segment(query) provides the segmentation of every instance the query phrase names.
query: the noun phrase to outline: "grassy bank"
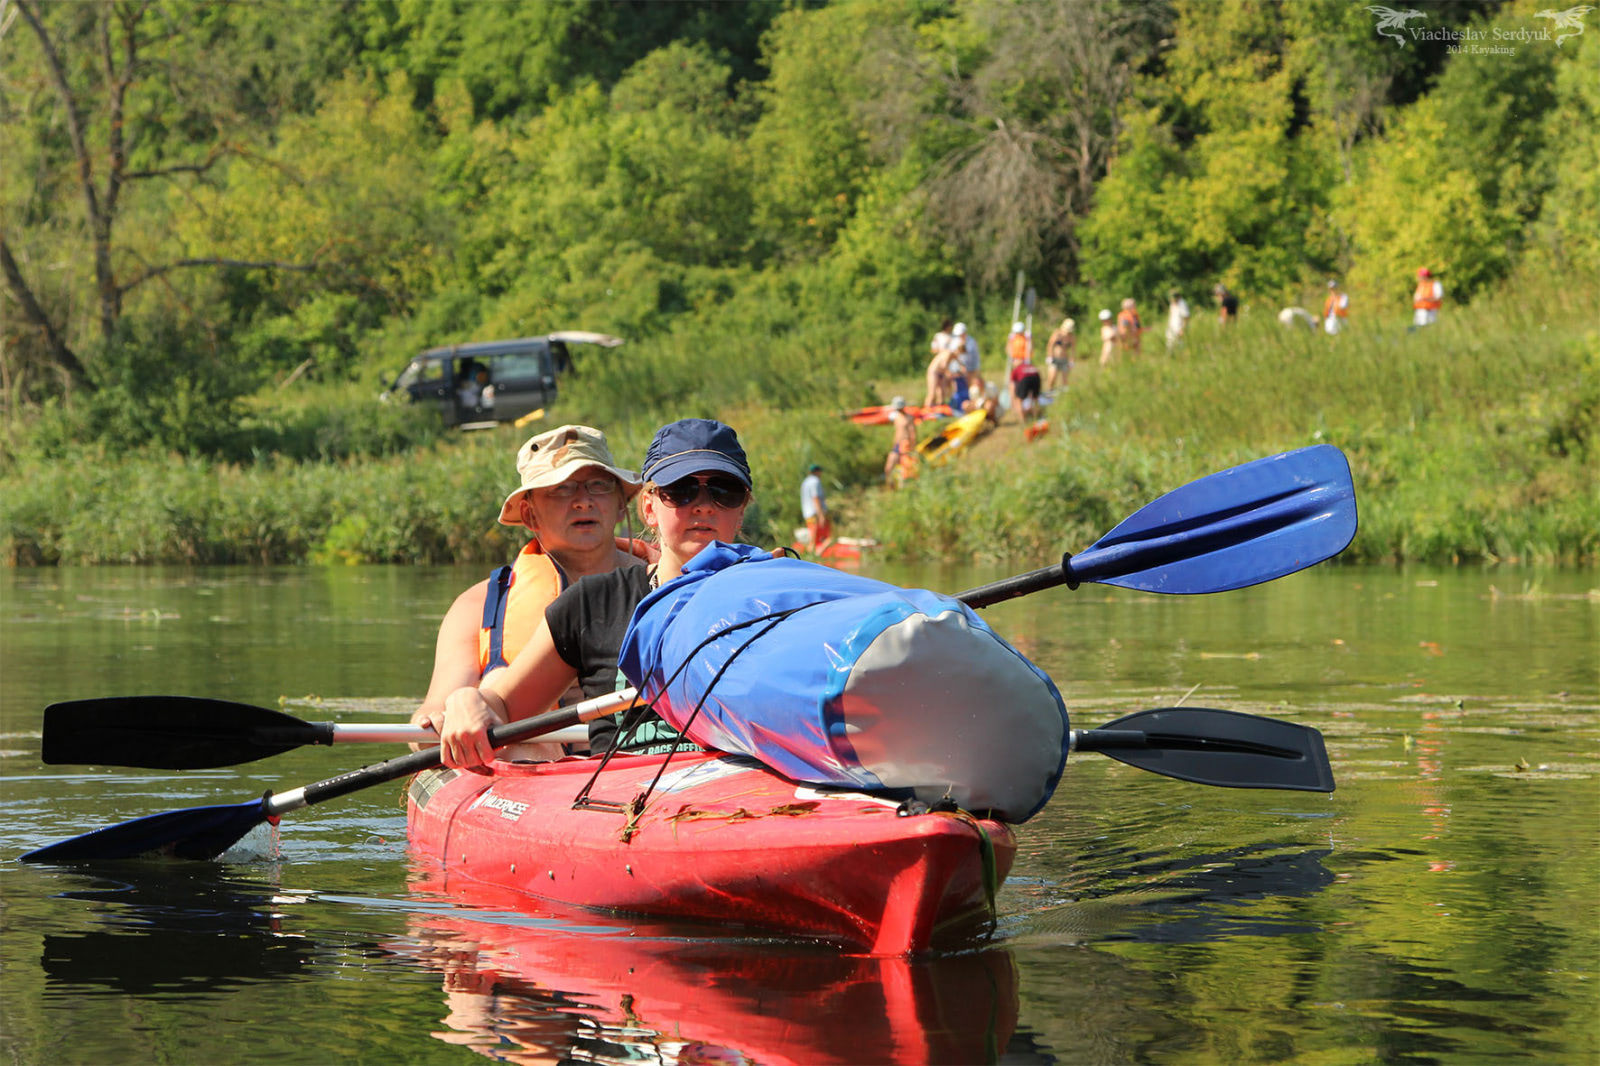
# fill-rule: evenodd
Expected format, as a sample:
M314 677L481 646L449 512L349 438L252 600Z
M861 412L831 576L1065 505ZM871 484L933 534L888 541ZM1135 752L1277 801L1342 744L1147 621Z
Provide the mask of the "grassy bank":
M1030 446L1009 422L953 467L929 471L898 493L878 485L888 430L855 427L837 417L841 409L895 394L920 395L924 325L911 308L863 305L850 317L823 317L804 295L758 294L722 306L697 327L599 355L582 365L552 419L590 421L606 428L622 461L636 465L656 424L683 415L720 415L738 428L752 458L759 494L746 526L749 539L782 544L799 520L796 487L807 462L824 464L845 534L875 536L888 556L1029 562L1086 546L1122 517L1170 487L1250 458L1322 441L1340 446L1352 461L1362 519L1348 559L1594 563L1600 559L1600 331L1594 318L1600 289L1531 282L1446 313L1439 325L1411 334L1398 311L1377 322L1359 314L1340 338L1282 328L1260 307L1226 332L1201 312L1185 345L1168 355L1152 330L1143 358L1102 370L1088 357L1051 409L1052 431ZM390 439L404 429L384 423L382 448L323 447L330 459L293 461L258 450L255 461L221 464L159 451L74 447L58 439L14 445L0 472L0 548L12 563L498 562L521 538L494 523L500 499L514 485L513 454L526 432L507 427L463 436L421 432L403 449ZM256 439L287 416L267 402L249 415ZM350 403L370 403L370 390L351 390ZM985 363L998 365L992 340Z
M1244 460L1313 443L1336 443L1351 460L1360 511L1360 530L1347 560L1594 562L1600 557L1600 460L1594 436L1600 421L1600 292L1533 285L1443 316L1439 324L1412 334L1398 315L1373 325L1359 318L1338 338L1281 326L1262 312L1225 331L1208 315L1199 317L1187 342L1169 355L1153 330L1141 359L1102 370L1088 358L1051 409L1052 432L1026 447L1014 422L1001 427L965 468L916 481L902 493L868 493L856 499L853 520L906 556L1021 559L1088 544L1113 523L1168 487Z

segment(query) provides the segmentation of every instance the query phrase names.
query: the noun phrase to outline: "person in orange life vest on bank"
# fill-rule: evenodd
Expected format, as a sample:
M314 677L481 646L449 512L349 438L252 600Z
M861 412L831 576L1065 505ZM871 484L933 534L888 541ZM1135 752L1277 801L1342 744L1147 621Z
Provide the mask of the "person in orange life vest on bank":
M513 562L460 594L442 621L437 638L433 671L426 698L411 717L412 724L441 729L447 696L461 687L477 685L482 677L514 660L543 618L544 609L579 578L624 567L644 567L651 554L644 542L614 537L615 526L626 518L628 501L640 491L642 481L616 463L601 432L588 426L566 425L531 438L520 447L516 463L521 485L504 500L498 522L526 528L532 537ZM560 758L561 745L531 742L510 748L511 758ZM582 696L575 687L562 702L575 702Z
M1336 336L1342 329L1349 310L1349 295L1342 291L1336 279L1330 279L1327 283L1328 292L1323 309L1323 329L1329 336Z
M1443 289L1442 283L1431 272L1428 267L1417 270L1418 283L1413 296L1414 320L1414 328L1430 325L1437 321L1438 312L1442 305Z
M684 419L659 429L647 450L642 473L645 483L638 500L642 522L659 533L660 560L649 568L624 567L579 579L551 603L531 637L508 667L486 675L479 686L460 688L446 698L440 739L441 759L448 768L471 769L485 766L496 757L486 737L490 727L544 712L577 680L590 700L628 687L617 666L625 632L635 608L654 589L680 576L684 566L712 541L735 542L751 495L751 474L734 429L710 419ZM642 709L597 719L590 724L589 743L595 753L607 750L620 735L620 749L633 753L662 753L677 744L693 750L664 720Z

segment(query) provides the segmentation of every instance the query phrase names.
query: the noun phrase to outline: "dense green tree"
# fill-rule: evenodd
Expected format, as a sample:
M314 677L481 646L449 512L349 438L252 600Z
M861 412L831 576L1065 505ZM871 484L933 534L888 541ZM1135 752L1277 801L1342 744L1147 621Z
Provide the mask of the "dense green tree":
M813 10L794 8L777 17L764 39L764 57L771 75L752 92L762 111L751 135L752 162L759 177L754 190L754 224L777 251L817 256L833 242L854 211L858 195L871 174L871 156L863 112L868 99L865 64L870 59L873 36L900 14L879 0Z
M1326 270L1335 251L1326 241L1307 244L1332 176L1330 164L1307 135L1299 80L1289 60L1293 30L1282 6L1265 1L1222 5L1181 3L1175 41L1162 78L1144 83L1154 107L1127 132L1122 153L1099 188L1096 208L1083 225L1085 273L1113 297L1153 298L1169 284L1220 281L1241 292L1279 292L1293 287L1308 269Z
M744 80L758 77L758 38L782 5L775 0L745 0L736 4L709 0L540 0L536 3L482 3L469 0L394 0L388 3L359 3L353 14L363 38L362 59L380 75L403 70L416 89L419 104L430 104L439 85L452 82L465 86L477 117L495 120L534 114L560 94L590 79L609 89L642 57L675 41L699 42Z
M1421 266L1445 272L1453 297L1466 297L1509 272L1556 178L1568 110L1580 110L1581 96L1571 96L1560 109L1557 69L1576 63L1548 42L1533 40L1501 53L1457 52L1443 72L1435 91L1405 110L1382 140L1372 144L1358 168L1358 179L1336 196L1335 217L1352 239L1355 262L1351 277L1398 302L1408 295L1414 271ZM1538 29L1534 3L1512 4L1472 27L1493 43L1496 34ZM1584 182L1580 167L1565 171L1580 189Z
M1576 40L1568 40L1557 68L1555 82L1556 103L1546 115L1544 139L1549 151L1552 187L1542 204L1538 231L1557 267L1600 277L1600 75L1600 33L1587 33Z
M228 159L260 149L264 136L258 120L278 113L264 102L291 95L269 41L227 33L216 10L191 4L41 4L36 0L17 0L14 8L22 25L3 35L9 82L4 97L5 156L0 257L7 295L27 330L18 332L16 364L49 365L80 387L93 386L80 347L94 333L103 346L119 336L128 302L160 285L169 300L181 285L172 274L189 270L307 269L310 263L248 258L228 239L187 245L175 231L178 214L162 206L169 190L202 187L224 171ZM83 319L73 316L73 307L93 308Z

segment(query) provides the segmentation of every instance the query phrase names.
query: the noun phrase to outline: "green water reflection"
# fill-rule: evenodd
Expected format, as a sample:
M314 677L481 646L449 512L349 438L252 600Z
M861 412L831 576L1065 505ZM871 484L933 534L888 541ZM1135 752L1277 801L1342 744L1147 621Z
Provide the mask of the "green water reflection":
M184 774L41 766L38 715L51 700L130 693L194 693L286 708L305 717L364 721L402 718L426 685L436 618L475 572L457 569L0 570L0 864L5 937L0 948L0 1053L18 1062L395 1062L682 1057L687 1033L761 1061L867 1061L1268 1062L1596 1061L1600 1017L1600 579L1592 572L1318 569L1261 588L1202 598L1159 598L1092 586L1038 595L987 611L993 625L1053 675L1080 726L1177 701L1290 717L1324 731L1340 788L1333 796L1210 789L1155 777L1096 756L1076 757L1050 806L1023 829L1017 868L1002 893L999 938L980 966L941 959L879 969L784 946L569 916L509 916L500 930L410 890L398 789L380 787L285 819L281 862L65 872L16 864L24 849L127 817L306 783L389 753L313 748L236 769ZM967 570L884 572L888 579L958 590L1001 575ZM810 998L819 1010L787 1019L785 1044L752 1020L780 1000ZM697 994L674 1006L646 976L655 966ZM881 1019L881 1029L850 1036L839 1010Z

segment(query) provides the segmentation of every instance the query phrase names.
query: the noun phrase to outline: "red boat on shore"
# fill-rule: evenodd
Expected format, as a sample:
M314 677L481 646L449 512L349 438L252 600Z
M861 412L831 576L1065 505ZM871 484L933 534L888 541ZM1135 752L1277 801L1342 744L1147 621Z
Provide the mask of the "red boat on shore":
M537 899L654 917L727 923L826 941L872 955L899 956L974 940L991 923L994 893L1009 871L1017 848L1009 826L961 812L933 811L863 794L799 786L749 759L696 751L675 756L617 756L598 774L585 802L574 802L595 774L598 759L574 758L548 763L496 762L492 776L431 769L414 778L407 799L412 851L437 860L446 883L468 882L505 888Z

